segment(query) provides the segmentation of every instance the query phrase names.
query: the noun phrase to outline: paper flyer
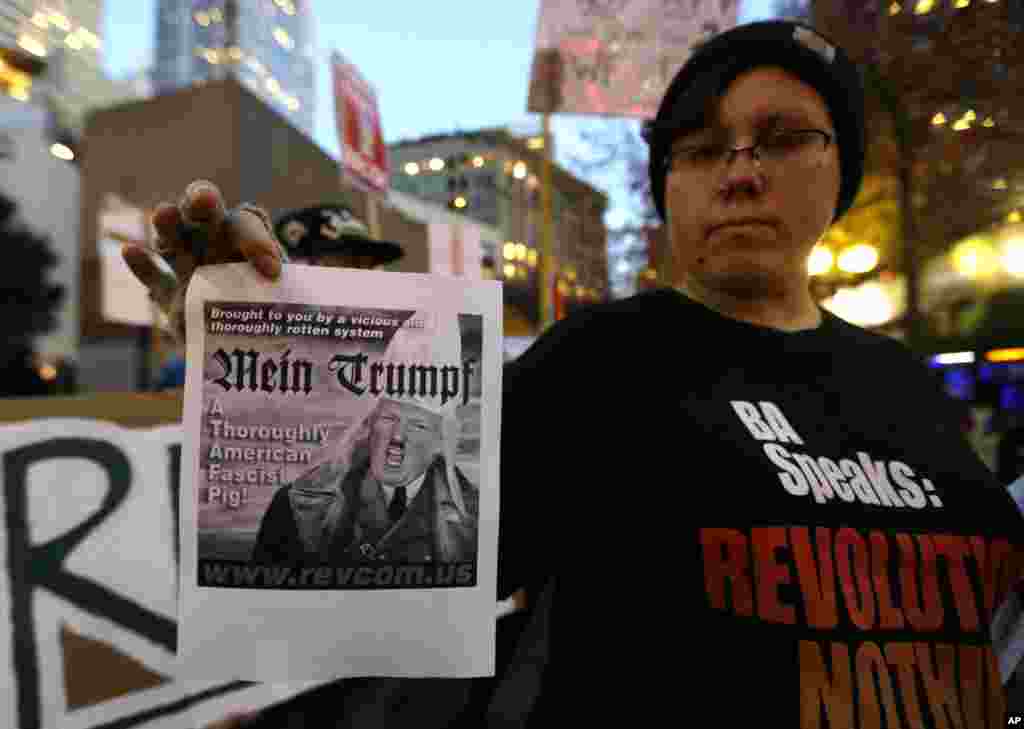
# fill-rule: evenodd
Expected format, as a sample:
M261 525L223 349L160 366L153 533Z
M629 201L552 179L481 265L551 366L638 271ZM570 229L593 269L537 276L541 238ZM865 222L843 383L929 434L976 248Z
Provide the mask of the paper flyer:
M498 471L502 349L501 284L450 277L287 265L276 282L261 278L247 263L201 267L190 282L186 307L188 341L180 514L182 556L178 653L187 677L292 682L358 676L465 677L493 675L499 490Z
M993 649L997 657L1003 682L1006 683L1024 660L1024 584L1020 584L1011 589L1007 597L994 613L991 628ZM1020 477L1007 487L1017 507L1024 513L1024 477Z

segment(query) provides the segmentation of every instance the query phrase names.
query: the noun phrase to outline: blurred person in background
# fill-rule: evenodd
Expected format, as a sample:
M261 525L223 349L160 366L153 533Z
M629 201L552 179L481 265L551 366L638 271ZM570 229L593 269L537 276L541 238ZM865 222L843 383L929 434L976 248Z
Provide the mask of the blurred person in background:
M69 393L74 389L73 373L69 363L64 361L46 362L37 355L35 344L36 338L57 328L59 307L65 296L64 286L49 283L48 274L59 262L49 239L34 232L18 218L16 202L0 192L0 250L4 250L5 264L0 273L0 299L4 313L0 320L0 397L34 397Z

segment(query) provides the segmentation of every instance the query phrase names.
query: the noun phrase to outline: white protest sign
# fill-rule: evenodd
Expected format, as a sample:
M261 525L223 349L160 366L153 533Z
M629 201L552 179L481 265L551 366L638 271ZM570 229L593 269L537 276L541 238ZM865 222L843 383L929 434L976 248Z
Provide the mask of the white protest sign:
M0 622L0 663L10 668L0 673L0 726L11 729L198 728L236 709L258 709L307 688L308 684L258 684L224 681L184 681L176 679L176 488L181 439L179 425L136 431L94 419L36 419L0 427Z

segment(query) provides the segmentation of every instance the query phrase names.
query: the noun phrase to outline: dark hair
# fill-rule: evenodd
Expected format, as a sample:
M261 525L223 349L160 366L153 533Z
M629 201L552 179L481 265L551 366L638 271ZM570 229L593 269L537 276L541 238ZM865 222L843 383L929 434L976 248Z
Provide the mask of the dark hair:
M718 114L721 100L734 80L743 72L744 68L738 64L729 63L699 77L674 103L670 114L662 121L652 120L643 125L642 135L651 146L651 154L659 157L658 162L665 172L672 144L681 137L703 129L713 124Z

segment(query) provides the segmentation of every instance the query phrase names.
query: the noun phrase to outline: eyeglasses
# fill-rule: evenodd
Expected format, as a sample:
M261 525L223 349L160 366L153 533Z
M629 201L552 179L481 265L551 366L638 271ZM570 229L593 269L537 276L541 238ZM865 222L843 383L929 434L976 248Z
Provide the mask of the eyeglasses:
M820 162L833 139L833 135L826 131L814 129L778 130L746 147L735 147L715 142L699 144L682 145L671 150L664 160L665 169L699 177L706 177L719 172L731 163L739 152L750 152L755 164L762 169L794 169L813 166Z

